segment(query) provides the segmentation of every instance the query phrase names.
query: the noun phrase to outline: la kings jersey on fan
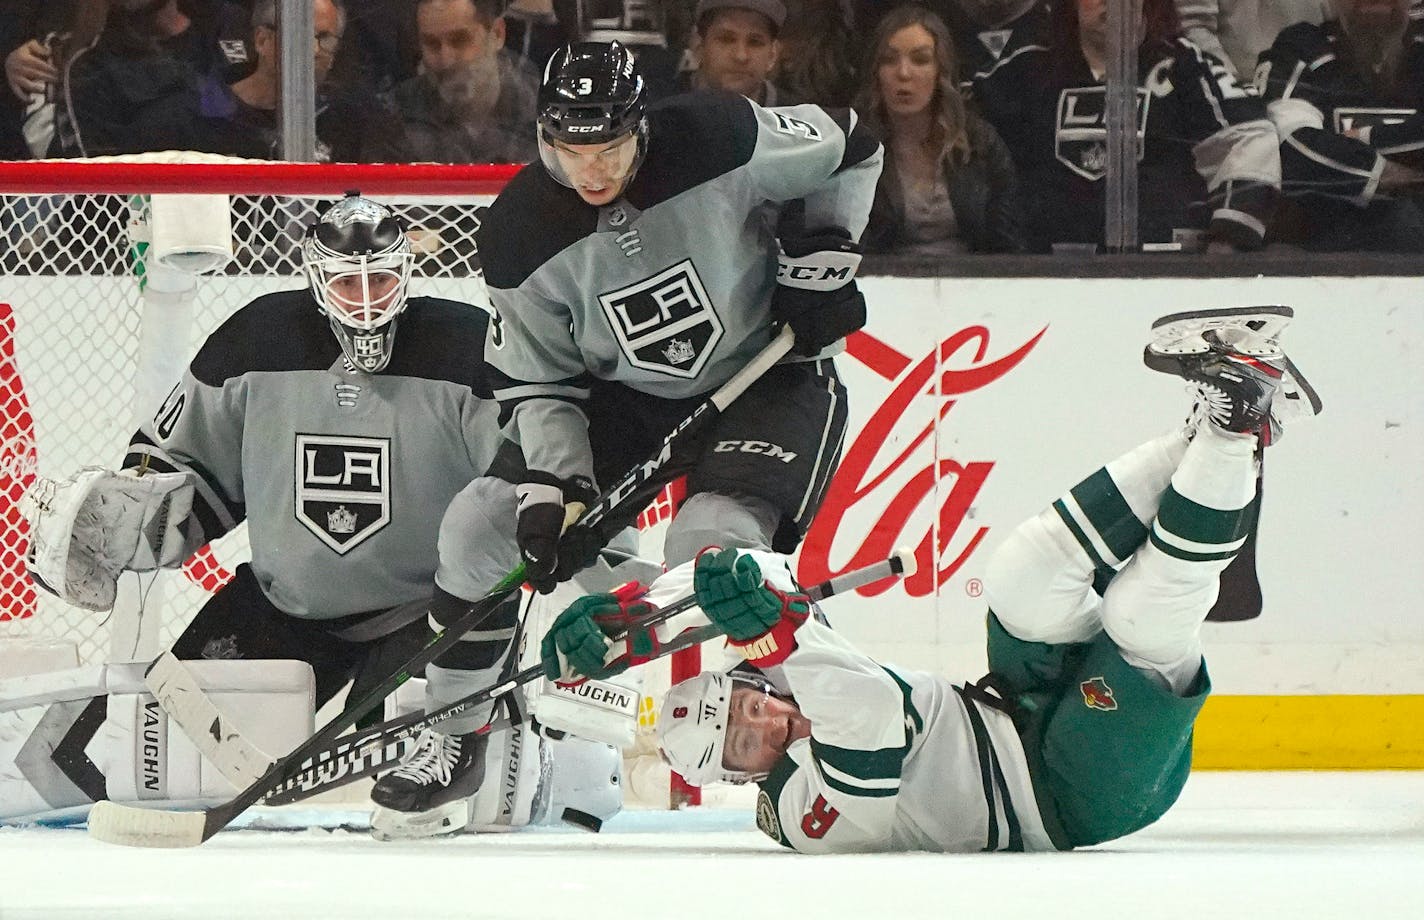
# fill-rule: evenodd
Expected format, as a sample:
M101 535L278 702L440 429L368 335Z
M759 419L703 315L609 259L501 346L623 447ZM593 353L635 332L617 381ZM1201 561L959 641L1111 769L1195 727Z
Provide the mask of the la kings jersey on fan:
M1139 235L1142 242L1172 242L1174 228L1209 228L1212 236L1248 249L1261 245L1280 185L1281 170L1278 139L1262 100L1220 61L1184 38L1140 47L1137 93ZM1106 89L1076 47L1058 61L1051 38L1052 19L1037 7L1017 23L1015 34L995 64L975 75L973 94L1014 155L1026 198L1031 248L1046 252L1053 242L1101 243L1104 239L1105 180L1107 166Z
M253 571L268 599L282 611L300 618L331 619L393 606L430 594L437 561L437 526L453 496L487 469L498 443L497 408L488 391L482 357L487 315L468 304L415 296L399 318L398 345L387 368L375 376L355 371L346 361L327 321L305 289L264 295L234 314L208 339L159 411L135 436L124 465L193 472L199 479L195 512L207 538L214 539L247 519Z
M759 786L757 827L785 846L808 853L926 850L945 852L1055 850L1039 814L1022 745L1012 720L1004 712L973 701L945 677L923 672L898 672L876 663L814 618L796 629L796 647L783 664L767 669L767 677L781 690L790 693L812 726L810 737L795 742Z
M1424 21L1414 20L1403 38L1405 50L1402 73L1393 92L1370 87L1350 64L1339 22L1330 21L1320 25L1300 23L1283 30L1269 49L1262 53L1256 74L1256 85L1280 131L1285 193L1319 195L1363 205L1374 196L1386 158L1424 170ZM1359 136L1344 136L1352 130Z
M676 97L649 108L649 151L621 199L599 209L582 202L576 192L557 183L537 161L521 170L491 206L476 237L494 311L487 352L502 410L512 413L527 467L561 477L590 476L593 465L583 410L591 377L614 381L664 399L703 395L724 383L771 339L769 304L777 276L776 203L804 198L806 228L842 227L858 238L864 227L879 171L880 145L855 123L854 113L804 105L766 110L740 96L705 93Z

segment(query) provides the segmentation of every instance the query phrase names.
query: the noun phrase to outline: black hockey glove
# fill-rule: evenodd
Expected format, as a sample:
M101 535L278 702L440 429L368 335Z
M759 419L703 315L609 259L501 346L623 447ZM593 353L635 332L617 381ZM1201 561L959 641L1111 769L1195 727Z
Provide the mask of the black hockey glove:
M771 299L771 314L775 322L788 325L793 329L796 339L793 352L811 356L864 325L866 321L866 303L854 279L861 259L860 249L845 230L833 228L781 241L783 253L779 256L777 286Z
M573 558L583 555L596 555L601 543L593 548L591 554L584 547L591 535L587 528L570 527L568 550L561 541L566 505L575 502L588 506L598 498L589 480L579 477L567 480L531 471L529 480L516 486L517 506L516 540L526 569L526 580L540 593L550 593L557 583L568 578L591 560ZM561 555L568 555L568 559L561 565Z

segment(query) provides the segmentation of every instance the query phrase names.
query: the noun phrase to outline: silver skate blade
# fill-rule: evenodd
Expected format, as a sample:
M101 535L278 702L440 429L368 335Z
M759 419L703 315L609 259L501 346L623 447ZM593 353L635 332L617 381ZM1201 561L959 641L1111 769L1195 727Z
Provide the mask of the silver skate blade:
M1181 312L1163 317L1153 322L1149 347L1154 352L1165 355L1197 354L1207 351L1209 346L1204 334L1211 330L1215 339L1241 353L1254 356L1275 356L1281 353L1279 337L1294 315L1293 309L1287 306L1273 306L1267 305Z
M374 808L371 820L371 836L378 841L387 842L400 840L428 838L453 834L465 829L469 823L473 797L451 801L424 812L402 812L380 806Z
M1277 420L1281 422L1318 415L1323 407L1321 399L1293 362L1288 357L1282 356L1283 372L1281 384L1272 400L1271 411Z

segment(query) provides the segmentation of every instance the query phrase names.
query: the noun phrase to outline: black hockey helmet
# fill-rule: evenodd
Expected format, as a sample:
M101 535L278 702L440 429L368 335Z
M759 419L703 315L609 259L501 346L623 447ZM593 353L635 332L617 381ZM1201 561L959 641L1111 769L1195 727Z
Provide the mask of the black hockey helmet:
M351 192L327 209L307 230L302 243L303 267L320 310L326 314L348 360L359 369L372 374L383 369L390 360L397 316L406 308L414 257L404 225L389 207Z
M587 145L610 143L631 134L636 135L637 153L627 174L629 180L644 156L647 144L646 85L630 50L618 41L606 42L583 42L564 46L549 59L539 91L538 100L538 136L541 159L551 174L563 184L571 185L550 146L556 142L566 145Z

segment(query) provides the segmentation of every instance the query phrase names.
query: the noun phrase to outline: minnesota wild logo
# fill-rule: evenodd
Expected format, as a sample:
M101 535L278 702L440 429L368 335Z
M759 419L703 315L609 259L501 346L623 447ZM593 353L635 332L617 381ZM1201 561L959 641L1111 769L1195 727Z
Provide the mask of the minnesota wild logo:
M1084 681L1080 685L1086 707L1105 711L1112 711L1118 708L1113 691L1101 676Z

